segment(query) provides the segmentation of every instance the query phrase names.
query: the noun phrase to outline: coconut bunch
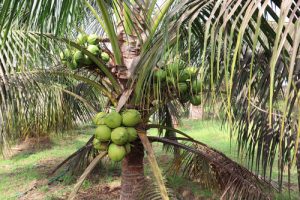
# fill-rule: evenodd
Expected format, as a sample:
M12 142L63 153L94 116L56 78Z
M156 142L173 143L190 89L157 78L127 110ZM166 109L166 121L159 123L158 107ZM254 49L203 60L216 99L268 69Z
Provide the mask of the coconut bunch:
M93 122L97 127L95 130L93 144L94 148L100 151L108 151L109 158L113 161L120 161L130 152L131 148L132 142L136 140L138 136L137 131L135 127L141 122L141 115L139 111L132 109L128 109L121 113L115 111L109 112L111 113L100 112L94 117Z
M183 61L179 62L174 62L170 63L164 67L155 69L153 74L154 84L158 84L158 83L162 86L166 86L172 90L170 91L175 91L174 93L179 100L183 103L189 102L196 106L201 104L201 97L200 93L201 87L200 80L197 78L198 68L193 66L185 67Z
M80 67L94 65L93 61L86 55L81 51L77 49L71 48L67 48L62 52L60 53L60 57L63 64L73 70L74 70ZM109 55L106 52L102 51L100 44L100 38L95 34L88 35L84 34L79 34L76 41L79 45L83 47L88 51L98 58L100 58L104 63L108 63L110 59Z

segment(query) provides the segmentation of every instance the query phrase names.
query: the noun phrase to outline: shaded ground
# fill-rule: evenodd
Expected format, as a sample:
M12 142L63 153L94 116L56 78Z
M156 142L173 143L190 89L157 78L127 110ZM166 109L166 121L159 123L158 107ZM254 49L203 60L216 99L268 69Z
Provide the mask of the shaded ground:
M18 155L19 154L25 154L23 153L29 154L34 153L48 149L49 149L52 147L53 143L49 137L42 137L38 138L29 138L22 142L18 144L11 148L8 154L7 156L6 154L6 158L13 158L13 157Z
M77 195L76 200L105 200L110 199L112 200L119 199L120 187L120 182L118 181L114 181L114 182L107 184L98 184L79 191ZM46 187L41 185L36 187L20 198L18 199L23 200L29 200L27 199L34 200L54 199L58 200L67 199L68 197L69 191L62 192L65 190L63 186L64 185L52 185L47 187L49 188L44 188ZM58 191L63 191L58 195L51 195L51 193L55 193Z
M106 200L108 199L115 200L119 199L120 191L120 181L114 181L113 183L107 184L97 185L90 188L84 191L79 192L79 193L76 199L85 200Z
M13 150L10 159L0 160L0 199L43 200L66 199L73 188L77 177L67 175L54 179L48 176L51 170L65 158L85 144L93 132L90 130L82 130L80 135L66 135L62 138L52 137L51 140L47 138L43 138L38 141L34 140L28 140L24 143L17 145ZM98 172L84 182L77 197L78 200L105 199L118 199L120 190L120 170L119 165L107 166L106 170L99 167ZM230 145L229 140L229 136L225 131L220 129L220 122L213 121L199 122L187 121L181 129L188 132L192 136L201 140L223 152L235 160L238 160L237 155L235 150L236 146L234 142ZM194 200L202 200L219 199L217 193L202 189L197 185L186 180L180 177L172 176L167 176L168 183L183 199ZM162 146L155 143L154 146L159 163L164 171L172 156L161 150ZM288 199L288 195L286 194L277 197L277 199ZM297 193L292 193L291 199L299 199ZM149 167L145 167L146 174L150 174ZM292 178L295 185L294 180L296 173L293 172ZM153 130L150 134L155 134ZM146 158L144 163L147 164ZM51 184L48 184L50 180Z

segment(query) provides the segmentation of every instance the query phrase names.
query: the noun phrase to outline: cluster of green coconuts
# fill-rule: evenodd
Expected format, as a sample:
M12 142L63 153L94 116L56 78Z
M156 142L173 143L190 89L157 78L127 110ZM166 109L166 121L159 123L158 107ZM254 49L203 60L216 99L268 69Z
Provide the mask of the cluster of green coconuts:
M197 73L198 71L197 67L192 66L186 67L180 63L179 62L175 62L170 64L169 64L164 68L160 68L155 70L153 75L155 83L156 82L160 82L160 84L166 84L170 87L175 87L175 88L178 93L181 102L185 103L189 102L195 106L197 106L201 104L201 97L200 93L201 87L200 81L197 77Z
M83 66L89 66L94 64L92 60L80 50L72 48L67 48L62 52L60 53L60 57L63 64L73 70ZM88 35L84 34L79 34L77 38L77 43L95 56L99 58L105 63L109 62L110 57L107 53L101 50L101 45L100 47L99 40L100 38L95 34Z
M111 160L117 162L122 160L126 155L126 154L130 153L131 147L131 143L136 140L138 136L137 131L135 127L141 122L141 115L139 111L132 109L128 109L121 113L121 114L115 111L109 112L111 113L100 112L94 117L93 122L97 127L95 130L93 144L94 148L100 151L108 151L108 155Z

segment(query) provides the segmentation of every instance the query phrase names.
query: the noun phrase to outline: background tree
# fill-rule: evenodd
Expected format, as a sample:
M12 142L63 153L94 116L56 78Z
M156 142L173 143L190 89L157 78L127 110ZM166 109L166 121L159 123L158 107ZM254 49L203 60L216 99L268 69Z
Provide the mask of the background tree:
M72 1L68 0L50 1L28 1L4 0L0 2L1 49L1 144L15 139L22 133L19 125L25 124L32 127L38 119L44 119L39 124L49 123L43 130L52 129L63 122L52 120L57 116L64 116L58 120L85 121L90 115L91 108L96 107L95 100L106 96L110 105L114 106L118 111L127 108L136 108L142 112L143 122L139 128L140 140L122 163L122 186L121 199L134 199L141 189L139 182L144 182L143 159L145 149L162 198L167 199L166 190L149 141L160 142L183 149L179 160L173 160L178 166L185 167L188 171L183 170L191 179L206 176L211 183L217 182L224 191L224 195L232 198L236 195L246 198L269 198L263 193L266 183L219 152L210 148L179 131L167 126L167 118L178 116L179 112L186 104L182 95L178 94L179 85L171 80L171 84L154 81L156 72L173 64L187 67L196 66L200 85L201 100L208 99L207 103L215 103L217 95L223 100L224 110L232 131L237 132L240 152L246 151L250 166L255 166L258 171L262 165L264 178L267 171L272 172L272 167L277 156L280 173L278 177L280 191L284 166L289 169L300 160L297 152L299 140L297 113L293 111L298 102L298 74L299 34L289 35L292 28L296 34L299 29L299 1L243 1L238 0L208 1L187 0L183 1L166 0L160 9L156 9L156 1ZM61 65L57 55L61 45L78 49L91 59L95 65L72 71ZM85 31L98 33L101 45L110 56L110 63L106 65L83 47L74 42L76 33ZM146 136L147 129L152 127L178 133L184 137L176 137L173 133L172 138ZM35 117L32 124L22 118L23 113L41 113L42 117ZM148 124L148 118L154 114L159 116L159 124ZM94 90L82 89L77 93L72 90L79 83ZM52 99L37 106L35 99ZM85 148L85 153L92 149L90 141ZM189 141L188 145L177 142L180 140ZM62 93L74 98L62 98ZM201 163L206 163L206 167L199 167ZM283 100L283 106L276 105ZM276 9L280 8L280 13L276 13ZM69 158L78 157L79 153ZM269 18L274 20L271 25ZM96 162L101 157L97 155ZM207 173L201 173L205 168ZM173 79L179 78L174 74Z

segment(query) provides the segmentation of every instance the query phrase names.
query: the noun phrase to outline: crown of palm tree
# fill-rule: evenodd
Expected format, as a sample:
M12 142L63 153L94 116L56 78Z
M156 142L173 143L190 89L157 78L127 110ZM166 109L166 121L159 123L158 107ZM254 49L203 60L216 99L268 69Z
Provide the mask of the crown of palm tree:
M221 100L231 130L238 135L239 152L246 152L250 167L255 166L258 171L262 168L264 177L269 170L271 176L274 163L278 159L279 174L278 178L280 191L282 187L284 166L287 165L289 171L296 164L300 167L298 118L297 107L299 100L298 89L299 75L299 51L300 35L296 34L300 28L300 0L279 1L203 0L167 0L157 9L157 1L118 1L84 0L80 1L64 0L47 0L33 1L1 0L0 5L0 28L1 32L0 67L0 115L1 119L0 138L1 146L39 127L44 132L50 129L60 128L78 121L86 122L95 111L101 110L106 100L120 111L126 104L136 108L148 115L158 115L160 125L155 127L164 130L170 125L170 118L178 116L185 106L173 93L172 86L152 85L154 71L180 59L184 61L184 66L196 66L201 85L201 95L207 104ZM96 33L102 37L102 43L111 57L110 68L83 47L74 42L77 32L86 33ZM85 68L74 71L64 68L57 56L60 50L69 47L80 50L96 64L96 68ZM206 147L184 134L184 139L194 143L196 147L182 145L161 137L152 137L151 140L182 147L188 152L194 153L196 159L180 163L189 166L195 165L201 159L216 166L220 171L224 162L228 161L221 158L217 161L205 156ZM233 195L238 188L245 194L262 194L262 189L257 185L255 191L246 190L256 180L247 181L251 176L237 177L227 168L226 173L231 175L224 182L225 191ZM190 154L185 153L182 159L188 159ZM207 150L213 157L216 151ZM180 133L175 128L169 131ZM234 168L240 171L247 170L243 168ZM158 104L154 105L153 100L158 100Z

